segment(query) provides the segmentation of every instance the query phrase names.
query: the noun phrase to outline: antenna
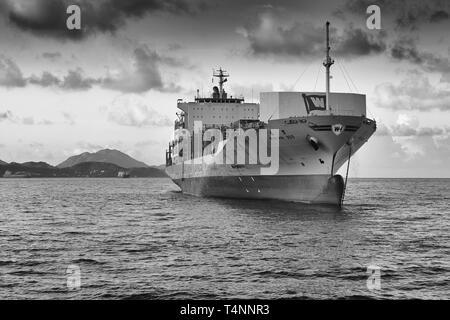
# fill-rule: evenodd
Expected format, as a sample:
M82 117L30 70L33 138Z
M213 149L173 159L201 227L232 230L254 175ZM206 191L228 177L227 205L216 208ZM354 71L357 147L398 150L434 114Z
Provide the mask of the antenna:
M330 48L331 50L329 43L329 27L330 23L328 20L326 23L326 58L323 64L326 68L326 109L330 111L329 104L330 83L330 67L334 64L334 60L330 57Z
M230 76L229 75L226 71L219 68L219 70L213 71L213 77L218 77L219 79L219 87L220 97L222 98L224 97L224 93L223 84L228 81L227 80L226 78Z

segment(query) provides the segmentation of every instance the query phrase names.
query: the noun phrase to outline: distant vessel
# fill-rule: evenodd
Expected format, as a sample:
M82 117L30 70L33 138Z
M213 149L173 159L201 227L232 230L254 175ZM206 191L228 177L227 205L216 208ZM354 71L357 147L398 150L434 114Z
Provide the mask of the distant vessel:
M31 175L30 173L21 171L13 173L10 171L8 170L4 172L3 178L27 178L31 177Z
M223 87L229 75L225 70L219 69L212 75L219 78L219 87L214 87L211 97L200 97L198 91L194 102L185 102L179 98L177 106L181 111L175 123L174 138L166 151L166 172L184 193L201 196L259 199L274 199L312 203L331 204L340 206L343 201L347 179L337 174L338 169L347 161L347 177L350 158L372 135L376 130L376 121L366 118L366 96L361 94L330 92L330 68L334 62L330 57L329 34L329 22L326 26L326 58L323 64L326 69L326 92L264 92L260 94L260 103L245 103L243 98L228 97ZM261 142L267 142L268 148L266 156L271 153L271 167L274 160L273 155L278 155L278 170L271 172L267 167L267 162L263 163ZM212 129L221 130L213 139L204 137ZM239 152L245 155L245 162L239 161ZM251 139L258 139L256 147L250 143ZM230 130L238 130L237 136L229 134ZM200 136L200 140L196 141L196 131Z
M118 173L118 177L121 178L128 178L130 177L130 173L125 171L119 171Z

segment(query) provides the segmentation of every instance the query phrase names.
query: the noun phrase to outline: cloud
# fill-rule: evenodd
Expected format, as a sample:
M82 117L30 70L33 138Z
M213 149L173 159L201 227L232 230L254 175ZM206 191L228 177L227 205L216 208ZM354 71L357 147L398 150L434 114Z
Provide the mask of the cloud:
M8 0L3 11L11 24L25 31L40 35L55 36L80 37L81 33L78 31L69 31L66 26L66 18L67 20L66 10L68 5L68 1L48 0L22 1L17 1Z
M443 88L442 89L430 83L428 78L417 72L413 72L409 77L404 79L399 84L387 83L383 83L376 86L375 91L377 98L376 103L378 107L394 110L411 110L428 111L435 109L446 111L450 111L450 90Z
M450 126L438 127L421 127L418 118L405 114L399 114L395 124L389 126L383 124L379 125L376 132L377 136L409 137L429 137L446 136L450 134Z
M22 123L26 125L34 125L35 123L34 118L32 117L25 117L22 119Z
M64 112L62 113L65 123L66 123L70 125L74 125L75 123L75 121L72 115L66 112Z
M146 45L139 45L133 52L131 67L118 70L112 73L110 72L105 76L96 78L85 75L83 70L79 68L68 70L64 76L59 77L52 73L47 71L42 72L40 76L36 75L32 75L28 78L23 76L22 72L15 62L11 59L4 56L0 56L0 86L13 87L23 87L29 84L45 87L55 87L65 90L89 90L95 85L105 88L127 93L142 93L151 90L155 90L163 92L179 92L182 88L172 83L167 83L162 79L160 68L162 66L181 68L180 67L192 68L183 61L170 56L164 56L151 49Z
M263 56L299 58L311 58L324 55L324 25L314 25L309 22L295 22L287 26L283 20L270 12L259 15L255 23L243 28L239 28L237 32L244 36L249 42L251 53L256 56ZM344 57L351 58L381 53L385 50L386 46L383 41L384 37L384 32L368 33L349 24L344 30L331 29L333 41L333 52Z
M371 0L347 0L344 5L335 10L334 15L345 20L347 15L353 15L356 13L365 13L368 6L375 4L379 6L381 10L382 25L386 25L385 21L392 22L397 29L403 29L409 31L416 30L425 24L447 22L449 22L450 3L446 0L430 0L426 1L418 0L400 0L396 1L388 0L378 0L375 2Z
M39 120L38 124L43 125L53 125L54 123L55 122L45 119L40 121Z
M311 56L317 53L323 45L323 32L322 28L318 28L306 23L297 23L292 26L285 28L278 25L277 21L270 15L265 14L259 16L258 24L245 30L246 37L249 42L253 55L271 55L294 56L302 57L307 56Z
M240 97L241 95L245 97L248 103L252 98L253 95L253 97L254 101L259 100L260 93L263 92L273 91L273 85L269 83L263 84L256 84L248 85L236 84L232 83L230 86L230 90L227 90L230 96L230 92L234 97Z
M31 117L25 117L25 118L15 115L12 111L8 110L7 111L1 112L0 113L0 121L9 121L10 123L19 124L34 124L34 119Z
M89 89L93 86L92 85L99 82L99 80L83 76L83 72L81 68L77 68L76 70L69 70L67 75L64 78L60 86L64 89L75 90L84 90Z
M449 16L447 10L449 10L448 1L434 0L430 1L411 1L413 2L404 1L400 8L395 6L396 10L395 23L400 28L411 30L417 30L422 24L429 23L438 23L447 20Z
M430 19L429 17L430 22L434 23L439 22L446 20L450 18L450 16L448 12L443 10L438 10L440 11L435 11L432 15L431 13Z
M108 109L108 120L123 126L142 127L169 126L173 125L173 122L166 116L159 113L147 105L145 99L133 94L131 95L127 95L116 98Z
M51 61L55 61L61 58L62 57L61 53L57 52L44 52L42 55L42 57Z
M158 11L171 12L169 13L180 14L186 13L190 14L198 12L201 9L205 9L205 4L201 2L197 1L169 0L146 0L148 1L138 0L125 1L119 0L110 0L105 3L111 7L113 11L119 12L128 17L141 17L150 12Z
M62 39L79 40L89 35L99 32L105 32L114 33L125 24L127 19L134 19L141 18L150 13L189 14L194 14L203 10L205 7L204 3L198 1L176 0L101 0L97 1L81 0L35 0L31 1L23 0L6 0L0 13L6 16L12 25L24 31L40 36ZM68 30L66 26L66 21L69 15L66 12L67 7L73 4L79 5L81 9L82 30Z
M399 61L407 61L413 64L420 66L424 71L433 72L437 72L441 74L441 82L450 82L450 59L436 55L429 52L422 52L418 50L416 45L413 39L407 38L401 38L396 41L390 50L390 54L393 59Z
M157 146L161 145L162 142L161 141L153 140L149 139L151 140L146 140L140 141L135 143L134 146L138 148L143 148Z
M13 114L10 110L6 110L8 111L0 112L0 122L4 121L8 121L11 123L15 124L32 125L52 125L53 123L52 121L45 119L41 119L43 120L36 121L33 116L27 116L23 117Z
M78 141L76 144L76 150L74 150L73 154L79 154L83 152L96 152L100 150L105 149L105 147L101 145L95 144L85 141Z
M66 75L61 79L49 72L44 71L40 77L35 75L33 75L26 80L31 84L46 87L54 86L64 90L86 90L91 89L94 84L98 84L102 81L100 79L96 79L89 77L84 77L84 71L80 68L76 68L76 69L68 71Z
M23 87L26 85L26 81L20 69L15 62L11 59L5 56L0 54L0 85L7 87Z
M29 83L41 86L43 87L56 86L60 85L61 81L61 80L49 72L46 71L42 73L41 77L38 77L34 75L32 76L28 79Z
M184 48L181 44L177 43L170 43L167 47L168 50L171 51L176 51L180 50Z
M20 68L12 59L2 55L0 55L0 86L9 87L24 87L28 84L38 85L44 87L56 86L62 89L71 90L83 90L90 89L95 84L100 83L100 80L84 76L84 71L80 68L69 70L67 74L61 79L48 71L44 71L41 76L33 75L29 77L24 77Z
M159 67L161 64L178 67L182 63L172 57L163 57L156 52L152 50L146 45L141 45L134 50L133 61L132 67L128 70L121 70L115 75L109 75L102 80L102 85L106 88L117 90L124 92L139 93L154 89L160 91L176 92L180 90L178 86L171 84L165 85L162 79Z
M363 162L365 166L359 166L365 171L362 176L377 176L394 178L397 177L450 177L450 169L448 165L448 160L450 157L450 135L439 138L428 136L394 137L390 136L375 136L370 140L364 153L356 153L356 158L359 163Z
M344 35L342 35L336 40L337 46L334 50L337 56L349 57L353 57L366 56L374 54L379 54L385 51L386 45L384 42L385 33L381 31L369 34L365 32L360 29L356 29L350 26L344 31Z
M12 121L12 120L14 117L11 111L7 110L6 112L0 112L0 122L3 121L8 120Z

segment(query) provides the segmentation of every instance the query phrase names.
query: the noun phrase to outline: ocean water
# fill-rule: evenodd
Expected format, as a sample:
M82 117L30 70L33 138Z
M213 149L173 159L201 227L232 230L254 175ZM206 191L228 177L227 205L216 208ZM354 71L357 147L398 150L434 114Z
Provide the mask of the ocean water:
M450 179L350 179L344 209L282 202L199 198L182 194L169 179L0 179L0 299L166 299L263 298L273 299L326 298L450 299Z

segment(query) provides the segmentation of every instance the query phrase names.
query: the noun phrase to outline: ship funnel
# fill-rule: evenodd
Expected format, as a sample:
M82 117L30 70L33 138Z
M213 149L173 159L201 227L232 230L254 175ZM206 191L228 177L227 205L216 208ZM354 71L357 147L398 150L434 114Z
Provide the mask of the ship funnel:
M217 86L214 86L213 89L213 93L212 95L213 99L218 99L220 98L220 94L219 89Z

